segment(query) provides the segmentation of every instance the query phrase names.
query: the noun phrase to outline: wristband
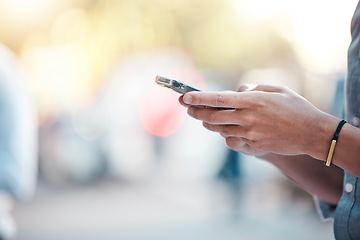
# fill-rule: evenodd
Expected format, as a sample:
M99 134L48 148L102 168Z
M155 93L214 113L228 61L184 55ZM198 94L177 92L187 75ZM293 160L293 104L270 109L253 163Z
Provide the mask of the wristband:
M337 141L338 141L339 134L343 126L346 122L345 120L341 120L337 127L336 132L335 130L334 136L331 143L327 159L325 165L328 167L332 165L332 160L334 153Z

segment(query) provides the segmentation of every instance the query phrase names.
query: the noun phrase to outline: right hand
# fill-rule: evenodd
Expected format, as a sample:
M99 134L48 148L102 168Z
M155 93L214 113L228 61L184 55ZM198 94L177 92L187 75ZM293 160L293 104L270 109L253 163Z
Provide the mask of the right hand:
M231 149L253 155L260 156L269 152L284 155L295 155L306 154L318 159L325 160L328 147L328 142L331 138L331 133L338 123L338 119L319 110L304 98L292 91L286 88L267 85L259 85L252 89L249 89L245 86L241 86L238 92L192 92L185 94L182 99L188 106L188 114L194 118L203 121L204 127L211 131L220 133L226 140L227 144ZM225 108L232 108L233 110L218 111L218 107Z
M249 140L245 138L239 137L231 137L220 134L221 135L225 138L227 146L232 150L241 152L245 154L255 156L260 158L265 155L269 154L269 152L256 149L249 144ZM238 87L237 92L242 92L251 90L250 86L248 85L242 85Z

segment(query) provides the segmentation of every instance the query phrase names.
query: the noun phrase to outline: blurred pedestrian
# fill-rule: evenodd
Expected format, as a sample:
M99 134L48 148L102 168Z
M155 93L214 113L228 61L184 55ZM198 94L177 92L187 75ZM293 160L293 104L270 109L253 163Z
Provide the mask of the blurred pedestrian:
M33 193L35 187L37 166L37 136L35 111L31 102L24 79L21 75L19 69L15 56L4 46L0 45L0 239L8 239L14 237L16 228L11 215L14 198L23 199L29 198Z

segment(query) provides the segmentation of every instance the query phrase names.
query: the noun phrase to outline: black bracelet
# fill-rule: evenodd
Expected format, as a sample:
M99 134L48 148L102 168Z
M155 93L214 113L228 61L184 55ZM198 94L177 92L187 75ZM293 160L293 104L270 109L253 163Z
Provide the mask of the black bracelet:
M330 166L332 165L332 160L336 145L336 144L338 140L339 134L343 126L346 122L345 120L341 120L337 127L336 132L335 130L334 136L331 143L327 159L325 165L329 167Z

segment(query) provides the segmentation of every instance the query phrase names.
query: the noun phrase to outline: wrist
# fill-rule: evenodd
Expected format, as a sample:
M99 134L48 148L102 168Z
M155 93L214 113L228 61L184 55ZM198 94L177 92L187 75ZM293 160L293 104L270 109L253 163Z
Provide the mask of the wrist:
M316 124L309 136L309 140L306 145L304 152L314 158L319 160L326 161L328 154L330 145L335 131L340 120L340 119L326 113L321 113L323 114L314 121Z
M254 156L257 157L257 158L268 162L276 166L277 165L276 163L278 159L283 157L284 156L276 153L268 152L263 154Z

